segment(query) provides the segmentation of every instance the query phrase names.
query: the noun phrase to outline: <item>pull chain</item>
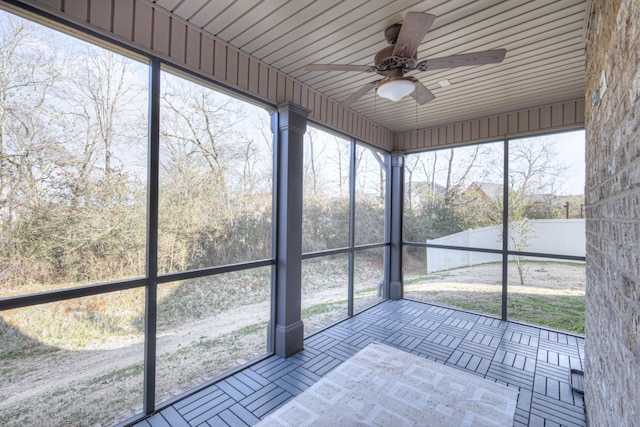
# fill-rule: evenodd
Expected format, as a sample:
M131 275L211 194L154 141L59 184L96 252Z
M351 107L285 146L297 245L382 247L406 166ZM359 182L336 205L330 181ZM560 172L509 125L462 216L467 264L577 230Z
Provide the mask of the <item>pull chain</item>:
M374 93L374 116L376 117L376 121L377 119L377 87Z
M418 103L416 99L415 108L415 124L416 134L418 130Z

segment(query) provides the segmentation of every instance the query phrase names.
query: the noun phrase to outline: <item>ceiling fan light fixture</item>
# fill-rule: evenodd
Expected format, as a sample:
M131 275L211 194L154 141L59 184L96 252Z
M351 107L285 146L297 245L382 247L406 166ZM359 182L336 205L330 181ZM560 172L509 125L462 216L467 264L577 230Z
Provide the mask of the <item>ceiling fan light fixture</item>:
M435 99L435 95L419 80L413 77L403 77L404 73L416 70L422 72L432 70L500 63L505 59L506 49L495 49L484 51L467 53L423 60L418 62L417 53L419 47L437 16L431 14L419 12L407 12L403 23L390 26L385 31L385 37L390 46L383 48L374 55L374 65L338 64L310 64L305 67L305 71L357 71L377 74L385 77L381 80L370 81L342 101L343 106L348 107L376 87L379 95L394 102L399 101L408 95L412 96L418 105L423 105ZM450 85L449 80L440 81L441 88Z
M377 91L378 95L391 101L396 102L409 95L415 90L415 82L412 78L404 77L398 77L394 78L386 79L378 86Z

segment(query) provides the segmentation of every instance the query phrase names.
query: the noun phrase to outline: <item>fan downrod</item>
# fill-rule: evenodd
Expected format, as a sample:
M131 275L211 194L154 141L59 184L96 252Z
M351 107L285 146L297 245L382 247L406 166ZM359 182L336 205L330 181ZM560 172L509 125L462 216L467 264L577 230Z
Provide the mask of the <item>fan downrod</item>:
M397 39L401 29L402 25L398 23L394 24L393 24L385 29L384 34L388 44L393 45L397 42Z

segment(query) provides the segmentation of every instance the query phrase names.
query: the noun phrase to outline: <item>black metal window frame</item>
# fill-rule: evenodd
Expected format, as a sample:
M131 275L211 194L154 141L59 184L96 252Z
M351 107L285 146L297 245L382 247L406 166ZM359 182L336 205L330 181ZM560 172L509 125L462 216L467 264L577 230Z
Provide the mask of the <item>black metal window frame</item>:
M511 250L508 248L509 206L509 142L519 138L505 138L503 139L470 144L458 145L454 147L440 147L432 149L412 152L404 155L416 154L436 151L449 148L465 147L502 142L503 144L503 204L502 227L501 233L503 237L501 249L495 249L449 245L445 245L407 241L402 240L402 246L451 250L471 252L490 253L502 255L502 271L501 284L502 288L501 297L501 320L508 321L508 289L507 272L509 256L521 256L545 258L571 261L586 262L586 256L577 256L549 253L545 253ZM567 131L540 133L527 136L530 137L536 137L548 135L554 135L577 130L573 129ZM403 189L404 194L404 182L402 182Z
M302 260L342 254L348 254L348 276L347 280L348 304L348 312L347 317L351 317L356 314L354 310L354 272L355 254L360 251L379 248L384 248L384 258L383 299L388 299L389 276L390 226L389 228L390 218L391 183L391 153L340 133L329 129L318 123L309 121L314 128L337 136L348 141L350 145L349 168L349 226L348 247L343 247L302 253ZM384 155L385 163L384 239L380 242L359 245L355 245L356 179L356 151L357 145Z
M278 205L275 179L278 175L277 136L277 109L274 105L196 73L190 70L66 20L13 0L2 0L12 8L2 9L42 25L53 27L57 31L69 30L71 37L81 37L85 41L111 49L120 54L144 60L149 66L148 101L148 148L146 276L132 279L120 280L0 298L0 311L15 309L132 289L145 289L145 305L143 413L123 422L124 425L134 422L244 368L255 360L221 375L187 392L163 402L156 402L155 378L156 374L156 346L157 292L159 284L263 267L271 267L271 318L269 334L273 343L276 298L274 292L276 269L276 210ZM271 258L158 275L158 207L160 140L160 92L162 71L176 72L195 81L239 99L267 109L272 115L271 125L274 141L273 148L272 231L272 243ZM355 253L368 249L385 248L384 281L388 288L389 231L390 173L390 153L361 141L339 134L350 142L349 225L349 247L302 254L302 259L345 253L349 255L349 316L353 316L353 282ZM355 246L355 156L356 144L385 155L385 226L383 242ZM322 125L314 123L315 128L326 129ZM274 352L268 348L266 357ZM389 293L385 290L385 298Z
M174 71L228 95L264 108L272 114L276 114L275 106L257 98L198 74L184 67L179 66L160 58L53 15L14 0L1 0L14 7L10 9L1 9L13 14L23 11L21 17L64 33L65 28L69 29L69 37L81 38L85 41L103 47L107 46L117 53L125 56L129 54L138 60L142 58L147 59L149 68L148 165L148 177L147 186L148 192L147 221L147 269L145 277L78 286L42 292L0 298L0 311L31 306L46 303L96 295L117 291L145 287L150 280L158 284L266 266L275 264L275 251L272 246L272 257L265 259L164 274L157 274L157 237L159 162L160 132L160 71ZM273 191L272 224L275 224L274 218L276 205ZM273 171L277 172L276 158L274 153ZM51 26L50 22L60 25Z
M119 54L135 56L137 60L143 59L147 61L149 69L148 97L148 153L146 257L146 277L99 283L0 298L0 311L15 309L132 289L145 289L145 304L143 413L123 423L127 424L148 415L161 408L222 378L232 374L243 367L224 373L222 376L201 385L197 388L158 405L155 387L156 363L157 288L159 284L269 266L272 272L272 301L274 301L273 292L275 257L275 218L277 202L276 193L272 191L272 258L165 274L158 274L157 250L158 246L158 210L160 131L160 103L161 71L173 71L187 76L195 81L239 99L267 109L272 115L277 114L275 106L231 88L143 51L138 50L52 15L47 14L30 6L9 0L4 2L14 6L6 11L45 26L52 22L58 24L53 28L57 31L66 28L72 31L71 37L83 36L84 41L112 49ZM273 174L277 177L276 151L274 147L273 154ZM274 312L272 303L270 317L272 326ZM273 350L267 349L267 355L272 354ZM274 335L272 329L268 333Z

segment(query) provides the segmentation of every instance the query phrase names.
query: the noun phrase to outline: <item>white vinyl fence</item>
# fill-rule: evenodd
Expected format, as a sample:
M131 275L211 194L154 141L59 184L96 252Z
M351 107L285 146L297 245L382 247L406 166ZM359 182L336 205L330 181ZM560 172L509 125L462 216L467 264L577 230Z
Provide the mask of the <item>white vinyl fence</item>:
M560 255L579 256L585 256L586 248L585 219L551 219L549 220L529 220L531 231L529 244L521 251ZM500 254L455 250L447 250L432 248L427 248L427 273L497 261L502 259ZM480 248L501 249L501 226L493 226L479 229L472 229L428 241L427 243L445 245Z

